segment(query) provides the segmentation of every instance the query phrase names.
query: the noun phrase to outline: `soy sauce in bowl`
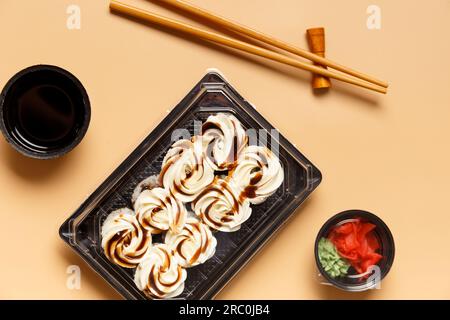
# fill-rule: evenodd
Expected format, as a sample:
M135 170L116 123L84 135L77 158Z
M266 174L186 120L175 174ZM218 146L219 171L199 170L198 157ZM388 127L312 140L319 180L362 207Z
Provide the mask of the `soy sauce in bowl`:
M23 154L34 158L45 159L61 156L74 148L83 138L87 130L90 119L90 105L88 96L85 89L77 78L67 71L58 67L46 65L38 65L23 70L14 76L5 87L0 98L0 127L7 141L17 150Z

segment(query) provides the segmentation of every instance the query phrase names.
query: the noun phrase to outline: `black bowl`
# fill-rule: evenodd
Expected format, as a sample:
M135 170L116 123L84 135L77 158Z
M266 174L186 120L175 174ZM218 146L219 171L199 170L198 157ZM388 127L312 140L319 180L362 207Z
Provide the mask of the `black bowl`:
M91 113L90 102L86 91L80 81L69 72L59 67L48 65L37 65L25 69L19 72L8 81L0 96L0 129L10 145L21 153L29 157L40 159L46 159L55 158L65 154L78 145L85 135L89 125Z
M316 264L322 276L330 283L341 290L357 292L368 290L376 287L380 284L382 279L387 275L394 261L395 251L394 239L387 225L377 216L369 212L361 210L349 210L337 214L329 219L321 228L317 236L314 249ZM346 276L335 278L331 277L324 269L319 261L318 250L318 244L320 239L328 236L329 232L337 225L349 220L355 219L359 218L363 221L373 223L376 227L374 231L380 243L380 248L379 253L384 257L378 262L379 272L378 276L374 273L365 279L360 276L352 275L351 272Z

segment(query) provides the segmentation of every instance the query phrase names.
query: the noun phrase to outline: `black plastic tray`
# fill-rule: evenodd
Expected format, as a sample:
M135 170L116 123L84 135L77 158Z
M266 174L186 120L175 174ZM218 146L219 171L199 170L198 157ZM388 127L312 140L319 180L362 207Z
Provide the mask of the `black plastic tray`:
M189 269L184 291L178 299L212 299L270 238L319 184L321 180L321 172L266 121L219 73L210 71L129 156L74 213L60 228L60 236L98 273L127 299L146 299L145 295L137 289L133 281L134 270L124 269L112 264L104 255L101 246L100 228L102 223L110 211L126 206L131 208L130 199L134 188L141 180L160 171L162 159L172 143L172 131L182 128L188 129L192 135L194 131L194 121L204 121L211 113L226 112L234 114L241 122L245 129L253 128L258 131L260 140L266 139L268 146L275 141L279 144L279 156L285 171L285 180L277 192L260 205L252 206L252 216L244 223L239 231L229 233L223 232L214 233L217 240L216 254L205 263Z

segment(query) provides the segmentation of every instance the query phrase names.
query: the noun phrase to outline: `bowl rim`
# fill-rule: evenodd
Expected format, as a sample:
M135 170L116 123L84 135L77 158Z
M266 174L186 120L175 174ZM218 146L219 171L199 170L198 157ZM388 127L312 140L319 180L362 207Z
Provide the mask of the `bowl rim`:
M339 289L349 292L359 292L368 290L374 288L378 283L373 283L367 286L362 285L353 287L353 288L343 284L339 281L329 276L320 263L318 253L318 244L320 240L330 228L346 218L341 218L344 216L359 215L364 219L370 222L372 221L376 221L377 227L381 227L386 235L391 246L390 250L391 252L386 268L382 272L379 282L381 282L389 272L394 261L395 255L395 242L392 234L386 223L381 218L374 214L365 210L357 209L350 209L338 213L329 218L322 226L317 234L314 247L314 254L317 268L322 276L331 284Z
M0 94L0 130L10 146L23 155L35 159L53 159L64 155L75 148L82 140L86 134L91 120L91 106L88 94L82 83L77 77L67 70L54 65L44 64L39 64L27 67L14 74L8 81L3 88ZM43 71L49 71L57 73L63 76L73 83L82 97L83 101L82 105L84 110L83 121L75 138L68 144L60 148L47 152L41 152L33 151L21 145L11 134L7 129L5 118L4 106L6 98L13 86L23 77L28 74Z

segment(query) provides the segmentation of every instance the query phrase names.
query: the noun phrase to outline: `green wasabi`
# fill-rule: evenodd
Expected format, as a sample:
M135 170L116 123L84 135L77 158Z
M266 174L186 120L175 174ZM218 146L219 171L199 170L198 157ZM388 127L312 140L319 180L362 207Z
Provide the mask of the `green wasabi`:
M333 243L329 240L325 238L320 238L318 245L318 252L319 260L322 266L327 273L333 278L339 277L347 274L350 266L344 259L340 257Z

